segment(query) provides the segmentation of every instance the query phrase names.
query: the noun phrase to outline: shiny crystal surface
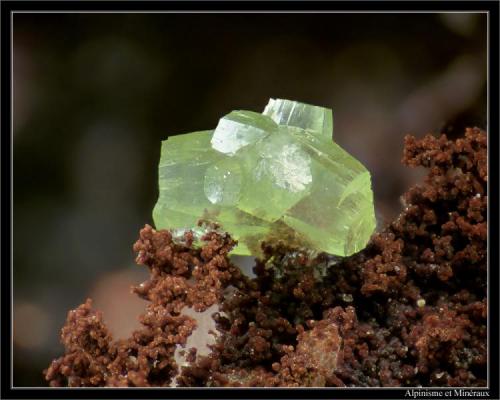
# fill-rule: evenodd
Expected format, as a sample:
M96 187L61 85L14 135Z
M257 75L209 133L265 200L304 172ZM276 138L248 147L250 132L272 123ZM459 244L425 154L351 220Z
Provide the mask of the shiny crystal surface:
M375 218L370 174L364 166L332 140L333 120L331 110L289 100L271 99L262 114L250 111L234 111L222 118L214 131L205 131L170 137L163 142L159 167L159 198L152 214L157 229L193 229L200 218L217 222L238 241L238 246L233 250L233 254L260 256L260 245L262 241L282 240L314 250L342 256L350 255L364 248L375 227Z
M333 121L332 110L325 108L283 99L271 99L265 108L263 114L269 117L278 124L292 127L296 127L313 132L324 138L330 140L333 132Z
M211 144L214 149L220 152L231 156L244 147L265 137L277 129L277 126L271 118L255 112L242 110L238 111L234 111L220 119L219 123L215 130L211 140Z

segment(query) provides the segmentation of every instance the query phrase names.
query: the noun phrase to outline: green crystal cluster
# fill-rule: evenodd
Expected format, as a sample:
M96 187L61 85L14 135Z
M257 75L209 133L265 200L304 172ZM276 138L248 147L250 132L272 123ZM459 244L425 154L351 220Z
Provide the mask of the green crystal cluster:
M370 173L363 165L332 140L333 124L332 110L288 100L271 99L262 114L250 111L234 111L220 119L216 129L169 137L162 144L159 168L159 199L153 211L153 217L157 229L190 229L195 227L200 218L216 222L239 242L232 254L259 255L261 241L279 240L340 256L348 256L364 248L375 228L375 218Z

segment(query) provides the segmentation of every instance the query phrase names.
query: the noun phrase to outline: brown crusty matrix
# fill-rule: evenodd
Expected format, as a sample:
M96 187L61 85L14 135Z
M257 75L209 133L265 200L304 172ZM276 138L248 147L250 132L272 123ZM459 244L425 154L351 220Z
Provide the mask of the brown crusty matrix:
M406 138L403 163L409 166L423 166L429 170L424 183L410 189L403 197L405 207L396 220L374 236L363 251L347 258L340 258L322 254L313 257L306 251L275 244L262 246L263 257L255 262L255 278L246 277L229 259L228 254L236 242L215 227L203 237L203 248L192 247L193 235L188 232L181 238L173 238L169 231L157 231L147 224L134 246L138 263L149 267L151 278L134 289L136 294L149 301L146 311L139 317L142 327L125 340L113 341L100 313L92 310L90 300L69 313L61 337L66 350L65 355L53 361L44 374L51 386L427 386L485 386L487 361L487 142L485 132L476 128L466 130L465 137L451 142L445 137ZM202 354L196 348L182 347L196 327L196 320L183 312L188 308L200 312L215 306L219 310L212 315L216 323L215 342L208 353Z

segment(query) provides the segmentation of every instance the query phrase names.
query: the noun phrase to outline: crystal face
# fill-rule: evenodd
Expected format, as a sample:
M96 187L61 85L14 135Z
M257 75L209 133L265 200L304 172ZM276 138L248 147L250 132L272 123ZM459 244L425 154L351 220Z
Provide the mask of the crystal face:
M233 155L240 149L265 137L277 127L275 123L269 118L261 114L249 111L234 111L220 119L219 123L214 132L211 142L213 148L218 151L225 154Z
M162 143L159 171L159 198L153 211L153 218L157 229L194 229L200 218L216 222L239 242L232 254L260 256L260 242L279 240L340 256L348 256L364 248L375 228L375 217L370 173L363 165L332 140L333 122L331 110L289 100L271 99L262 114L250 111L234 111L220 119L215 130L198 132L170 137Z
M328 140L331 140L331 136L333 131L333 119L331 110L322 107L309 105L304 103L300 103L295 101L279 99L271 99L265 108L263 114L271 117L272 120L281 125L300 128L314 131Z

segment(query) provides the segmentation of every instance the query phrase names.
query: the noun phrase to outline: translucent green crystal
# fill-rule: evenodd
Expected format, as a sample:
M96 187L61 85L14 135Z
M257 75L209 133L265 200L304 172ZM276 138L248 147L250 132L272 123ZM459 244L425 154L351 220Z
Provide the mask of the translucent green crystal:
M193 229L200 218L216 222L239 242L232 254L259 255L261 241L284 240L296 245L341 256L348 256L364 248L375 228L375 218L370 174L361 163L332 141L333 120L331 110L289 100L271 99L263 114L247 111L234 111L222 118L214 131L205 131L170 137L163 142L159 167L159 198L152 214L157 229Z
M256 143L241 155L241 159L244 176L244 182L243 192L238 205L240 209L269 223L277 221L292 207L299 201L308 195L312 180L310 165L310 156L296 143L290 140L290 136L280 130L264 140Z
M265 108L263 114L270 117L276 124L296 127L311 131L316 133L322 137L331 140L333 129L333 122L332 111L329 109L289 100L279 99L271 99Z
M218 151L225 154L233 155L240 149L265 137L270 133L276 130L277 126L271 118L255 112L254 111L234 111L220 119L219 123L214 132L211 142L213 148Z
M242 174L240 165L236 160L230 159L222 159L209 167L206 171L204 182L204 191L206 196L211 203L227 206L236 206L241 196Z

